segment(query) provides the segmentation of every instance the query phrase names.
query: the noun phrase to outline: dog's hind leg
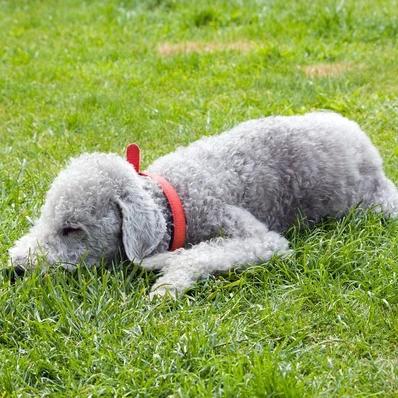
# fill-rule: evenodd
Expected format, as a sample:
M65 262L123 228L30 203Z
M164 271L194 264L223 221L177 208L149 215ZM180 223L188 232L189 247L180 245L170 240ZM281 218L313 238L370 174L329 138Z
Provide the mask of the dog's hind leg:
M168 293L174 296L192 286L196 280L213 273L222 272L256 263L267 261L275 254L284 254L288 252L288 241L276 232L269 231L267 227L246 210L232 206L227 206L225 211L224 230L227 238L219 238L204 242L194 246L190 249L167 253L163 253L143 261L143 268L162 268L163 275L157 280L152 288L151 296L162 296Z
M369 199L366 204L366 207L373 208L377 211L381 211L385 216L394 218L398 218L398 190L392 181L385 177L380 181L379 186L375 192Z

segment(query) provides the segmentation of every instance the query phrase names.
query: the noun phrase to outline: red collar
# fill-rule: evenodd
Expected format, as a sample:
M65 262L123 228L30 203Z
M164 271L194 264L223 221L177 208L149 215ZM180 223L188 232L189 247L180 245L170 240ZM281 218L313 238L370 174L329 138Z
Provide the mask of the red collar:
M140 171L140 147L136 144L130 144L127 146L126 155L127 161L133 166L138 174L150 177L160 185L167 200L170 208L173 226L173 231L169 249L171 251L184 247L186 235L186 219L182 203L175 189L166 179L159 175L143 172Z

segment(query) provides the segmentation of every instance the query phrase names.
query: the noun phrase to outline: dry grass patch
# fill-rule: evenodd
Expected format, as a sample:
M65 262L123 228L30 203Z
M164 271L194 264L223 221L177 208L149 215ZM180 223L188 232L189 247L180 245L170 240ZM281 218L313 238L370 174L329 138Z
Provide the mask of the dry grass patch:
M248 41L241 41L226 43L222 43L212 42L208 43L188 41L189 42L175 43L164 43L158 46L157 50L160 55L165 57L170 56L181 54L200 53L198 54L206 53L210 53L228 51L236 51L242 53L248 53L256 48L256 44L252 42Z
M339 76L351 69L351 65L346 63L318 63L320 64L309 65L302 67L303 70L307 77L334 77Z

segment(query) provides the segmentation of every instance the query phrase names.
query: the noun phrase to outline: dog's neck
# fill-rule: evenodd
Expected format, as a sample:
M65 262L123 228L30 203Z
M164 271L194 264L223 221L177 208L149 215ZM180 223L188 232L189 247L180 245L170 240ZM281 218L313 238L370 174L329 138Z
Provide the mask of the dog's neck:
M158 208L164 218L166 225L166 229L163 237L159 244L152 254L156 254L158 253L167 251L169 248L172 236L173 230L172 217L168 202L161 188L157 182L153 180L149 177L141 176L143 183L143 188L147 191L154 201Z

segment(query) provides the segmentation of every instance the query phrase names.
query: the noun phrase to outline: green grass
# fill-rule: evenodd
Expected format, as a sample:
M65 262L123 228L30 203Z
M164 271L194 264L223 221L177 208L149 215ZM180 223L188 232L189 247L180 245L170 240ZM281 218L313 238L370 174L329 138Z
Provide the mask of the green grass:
M214 134L244 120L270 114L294 114L320 108L332 109L360 122L381 151L389 177L398 182L398 46L398 1L320 1L289 0L205 1L148 0L144 1L74 1L0 0L0 263L7 268L7 250L37 215L50 182L69 157L85 151L110 151L122 153L127 142L139 142L144 151L144 164L203 135ZM291 230L288 235L296 254L287 259L274 259L267 264L203 281L179 301L150 303L146 296L155 276L127 266L110 271L80 269L74 276L57 269L45 274L37 272L13 284L5 270L0 275L0 396L85 396L222 397L396 396L398 389L398 223L372 214L354 212L338 222L331 220L311 230ZM162 55L157 49L163 44L176 45L186 42L198 43L199 52ZM307 75L304 68L324 64L340 65L333 74ZM227 47L237 42L247 43L244 52ZM202 51L206 43L213 51Z

